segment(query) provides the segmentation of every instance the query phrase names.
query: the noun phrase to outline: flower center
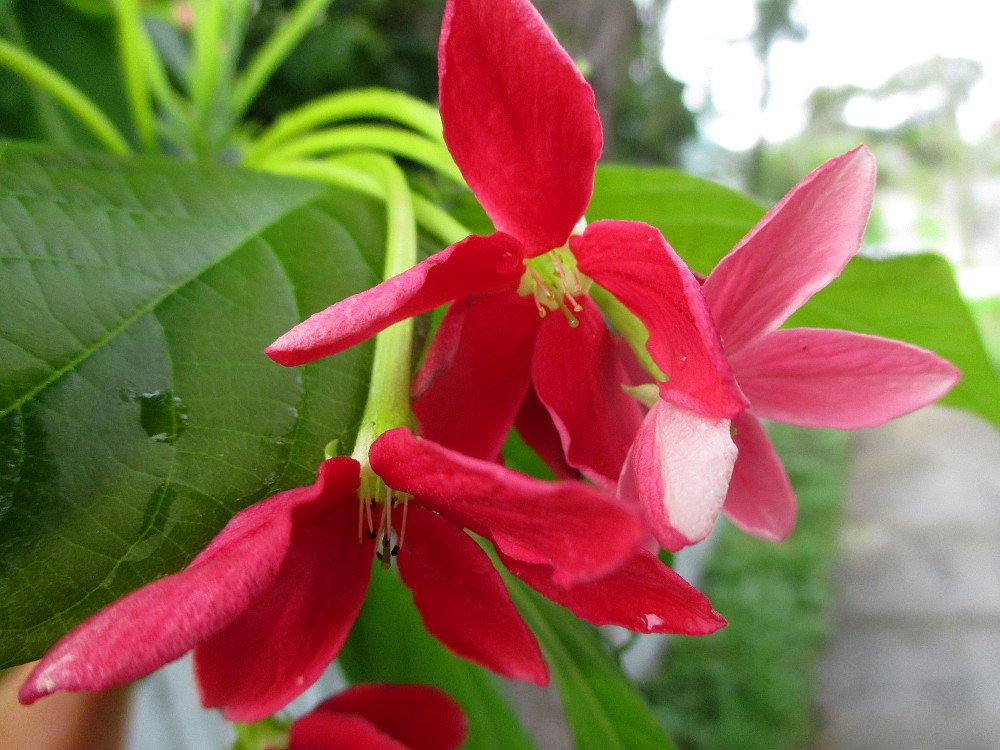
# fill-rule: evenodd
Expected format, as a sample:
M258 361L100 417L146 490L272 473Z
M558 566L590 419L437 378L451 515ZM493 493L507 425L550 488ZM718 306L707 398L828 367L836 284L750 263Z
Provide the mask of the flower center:
M398 493L390 488L378 477L366 477L361 480L358 496L359 504L358 539L360 544L365 533L371 539L376 539L376 557L380 560L383 570L391 567L391 558L398 555L404 542L409 502L412 498L404 493ZM398 522L398 526L394 525L394 518Z
M520 281L517 293L522 296L533 296L540 317L545 317L549 311L561 310L570 326L575 327L580 323L574 313L578 313L583 309L575 297L586 293L589 288L591 281L579 271L576 260L567 244L526 261L526 270Z

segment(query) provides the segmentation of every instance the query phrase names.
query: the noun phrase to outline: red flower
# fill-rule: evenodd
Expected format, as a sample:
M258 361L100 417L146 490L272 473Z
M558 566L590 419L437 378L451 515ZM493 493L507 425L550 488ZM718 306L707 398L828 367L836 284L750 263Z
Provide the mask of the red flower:
M460 706L446 693L426 685L390 684L358 684L331 697L292 724L289 736L289 750L457 750L465 740L468 730L465 716Z
M387 564L393 554L429 631L457 654L509 677L547 683L547 670L536 641L517 612L491 560L464 528L490 540L503 558L545 576L541 586L567 592L617 580L619 562L635 560L635 545L643 533L632 509L581 482L545 482L450 451L399 428L379 436L369 452L377 489L365 482L359 497L359 464L351 458L330 458L320 466L316 484L279 493L238 513L186 569L142 587L94 615L56 643L21 687L20 698L26 704L57 690L99 690L142 677L192 649L203 704L221 708L229 720L254 721L280 709L314 682L340 650L365 596L374 552ZM594 617L615 606L618 619L633 617L629 612L654 613L661 631L710 632L723 624L704 597L664 567L631 584L640 596L625 602L593 602ZM657 584L657 590L643 594L642 585Z

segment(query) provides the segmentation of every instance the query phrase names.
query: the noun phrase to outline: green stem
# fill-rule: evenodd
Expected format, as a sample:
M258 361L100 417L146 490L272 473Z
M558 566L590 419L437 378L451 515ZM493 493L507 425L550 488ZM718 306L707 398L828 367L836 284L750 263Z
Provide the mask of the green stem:
M438 142L443 142L441 121L437 110L432 105L401 92L375 88L339 92L314 100L296 109L282 115L254 141L246 155L246 160L251 163L265 159L268 151L289 140L317 127L346 120L377 119L392 121L413 129Z
M240 119L269 79L307 32L314 21L328 7L332 0L302 0L291 12L259 50L236 82L231 102L233 119Z
M131 153L132 149L122 134L99 108L69 80L33 55L0 38L0 64L46 92L78 119L97 139L113 152L121 154Z
M373 125L346 125L321 131L295 139L274 150L256 166L266 168L272 164L284 160L339 151L374 150L410 159L438 172L464 186L464 179L445 147L413 132L389 126Z
M196 143L196 151L201 155L206 155L211 139L209 132L214 126L213 118L221 63L220 51L223 44L223 35L225 16L225 0L201 0L195 6L193 32L193 55L189 77L190 95L193 109L192 136Z
M118 0L115 7L120 65L124 78L132 118L141 142L147 152L156 152L155 118L145 72L142 37L144 36L138 0Z
M653 360L646 346L649 334L643 323L616 298L610 292L593 283L589 291L589 295L597 304L603 312L630 346L645 370L652 375L655 380L663 382L667 380L666 376Z

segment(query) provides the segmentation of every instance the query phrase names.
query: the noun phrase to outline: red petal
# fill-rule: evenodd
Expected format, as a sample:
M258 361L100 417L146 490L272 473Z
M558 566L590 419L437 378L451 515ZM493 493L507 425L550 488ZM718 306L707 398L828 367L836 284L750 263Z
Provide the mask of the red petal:
M481 0L449 0L445 10L439 49L440 105L446 142L464 177L498 229L523 240L532 256L563 245L588 205L593 188L594 169L602 147L602 132L592 90L528 0L485 1Z
M411 750L453 750L463 743L467 734L467 722L461 707L447 694L436 688L418 684L359 684L346 689L323 702L313 712L354 715L365 718L382 731L405 745Z
M413 750L380 730L370 722L362 717L318 711L306 715L294 722L289 733L289 750Z
M644 510L654 536L664 548L674 551L704 539L712 529L726 497L728 482L736 456L736 448L731 437L729 420L708 417L659 399L647 414L623 469L618 494L624 498L638 501Z
M98 612L61 639L38 664L20 691L20 700L26 704L57 690L100 690L137 679L169 663L222 629L248 609L273 581L289 549L295 509L315 505L323 507L346 493L355 493L359 470L357 462L344 458L324 462L315 485L285 491L237 513L186 569L146 585Z
M404 543L398 556L400 575L412 592L426 629L456 654L509 678L528 680L543 686L548 683L548 671L537 642L515 608L499 574L484 551L463 531L436 514L413 507L409 514Z
M811 296L837 276L859 247L868 217L875 180L875 160L870 151L862 146L821 166L797 184L716 267L705 281L704 294L728 353L732 354L759 336L778 327Z
M851 429L876 426L933 402L945 394L960 379L961 373L947 361L924 349L899 341L847 331L816 329L784 329L765 334L732 358L731 363L755 413L760 417L803 426Z
M555 581L565 584L600 576L628 557L644 533L633 509L580 482L536 480L493 463L470 458L424 439L418 439L403 427L381 434L369 452L372 468L390 487L414 495L420 505L437 511L450 520L492 540L501 551L522 561L553 565Z
M549 413L539 399L533 388L529 388L515 421L516 429L523 440L542 460L557 479L579 479L581 473L567 463L563 451L561 439Z
M576 315L580 325L573 329L560 315L549 315L542 323L535 347L532 365L533 382L536 393L548 410L561 437L567 462L600 487L613 492L633 438L643 420L643 407L621 389L627 378L615 343L608 330L600 311L588 296L578 300L584 309Z
M223 708L223 714L229 721L256 721L282 708L313 683L336 656L346 638L363 601L371 573L374 542L366 536L359 543L358 532L357 467L353 461L353 484L330 502L296 510L288 552L271 585L231 625L195 648L195 666L204 706Z
M599 221L588 226L583 235L572 237L571 246L581 272L606 289L642 321L649 332L647 347L654 361L667 377L667 382L659 384L664 398L710 416L732 417L747 405L732 376L697 280L655 228L638 222L618 221Z
M794 526L796 514L795 497L787 476L770 440L760 422L747 412L733 420L734 437L739 453L733 471L728 493L723 510L736 525L751 534L768 540L779 541L789 534Z
M713 633L727 623L713 608L707 597L697 590L646 550L640 550L614 571L601 578L564 588L553 583L549 569L543 566L531 565L504 557L504 561L512 572L548 598L566 607L582 618L596 625L617 625L636 632L649 633L681 633L691 635Z
M442 324L445 329L442 337L435 336L426 367L438 370L436 377L418 376L424 388L412 405L421 435L470 456L493 461L497 459L527 390L530 377L530 352L538 327L538 314L532 302L513 293L501 292L457 301L449 309Z
M510 236L498 233L483 237L474 235L433 255L410 269L366 291L347 298L313 315L281 336L266 349L266 354L278 363L288 366L306 363L341 351L369 338L393 323L426 312L452 300L466 295L483 293L516 286L524 270L522 244Z

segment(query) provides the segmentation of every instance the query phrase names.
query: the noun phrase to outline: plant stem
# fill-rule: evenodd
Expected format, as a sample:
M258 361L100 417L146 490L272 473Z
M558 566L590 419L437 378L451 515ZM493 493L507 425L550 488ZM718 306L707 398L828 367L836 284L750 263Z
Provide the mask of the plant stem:
M119 0L115 4L116 25L120 65L124 79L133 121L141 143L147 152L156 152L155 118L146 77L144 73L143 46L142 40L143 32L138 0Z

